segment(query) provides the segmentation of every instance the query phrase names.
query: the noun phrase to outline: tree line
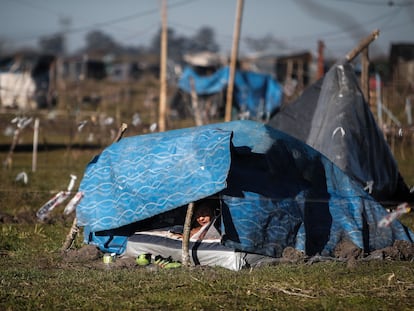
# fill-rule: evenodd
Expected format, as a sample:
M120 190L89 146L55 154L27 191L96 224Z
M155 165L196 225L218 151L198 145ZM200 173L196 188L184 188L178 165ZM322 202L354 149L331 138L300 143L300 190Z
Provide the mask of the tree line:
M80 53L91 53L95 52L116 54L114 55L131 54L137 55L150 53L155 54L160 54L160 46L161 28L150 41L149 46L130 46L124 45L116 41L111 35L99 30L95 30L88 32L85 36L85 46L78 51ZM168 28L168 54L170 59L180 61L183 55L187 53L193 53L202 51L219 52L220 48L216 40L215 30L210 27L204 25L192 36L186 36L177 34L173 28ZM65 41L65 37L63 33L58 33L51 36L40 38L38 42L39 51L43 53L48 53L58 55L64 55L66 52Z

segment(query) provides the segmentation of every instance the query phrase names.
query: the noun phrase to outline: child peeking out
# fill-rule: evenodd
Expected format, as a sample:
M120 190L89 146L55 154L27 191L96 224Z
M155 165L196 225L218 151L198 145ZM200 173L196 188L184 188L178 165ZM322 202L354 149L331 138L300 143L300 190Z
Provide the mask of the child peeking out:
M215 215L214 212L214 207L213 200L205 199L207 200L200 201L195 204L195 208L193 217L193 221L191 226L190 237L192 237L197 233L201 230L200 229L210 223L213 219Z
M219 207L219 200L208 198L195 202L190 232L190 237L198 240L202 240L210 227L209 224L215 220L216 213L215 212ZM177 237L182 238L183 230L183 226L179 225L173 227L169 232ZM221 238L218 232L212 236L215 238Z

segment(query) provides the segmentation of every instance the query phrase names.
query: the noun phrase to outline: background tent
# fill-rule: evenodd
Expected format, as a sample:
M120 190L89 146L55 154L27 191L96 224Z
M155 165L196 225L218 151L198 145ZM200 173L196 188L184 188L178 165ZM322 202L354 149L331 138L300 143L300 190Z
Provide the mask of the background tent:
M359 87L358 81L351 64L347 63L334 65L323 78L305 90L297 100L281 109L268 123L272 127L288 133L316 149L326 156L347 174L357 181L371 193L374 198L386 204L404 201L414 201L414 194L410 194L409 189L401 177L395 160L382 132L378 127Z
M247 71L236 70L235 76L234 87L235 95L234 108L240 112L248 112L250 118L268 119L280 108L282 96L282 89L279 83L269 75ZM194 90L198 96L217 94L226 90L229 78L229 67L223 67L207 75L200 75L192 67L187 66L184 70L178 84L179 89L187 94L192 93L192 80L194 83ZM182 110L177 106L183 103L177 101L173 104L173 109Z
M135 231L147 226L149 220L158 215L163 215L191 202L213 195L221 200L221 224L222 244L241 251L276 257L281 256L283 249L290 246L311 255L315 254L332 255L337 244L344 240L348 240L367 252L392 245L395 240L412 241L413 234L397 221L389 227L381 228L377 226L378 221L387 214L386 210L355 182L324 156L306 144L284 133L263 124L251 121L236 121L125 138L107 148L88 165L79 190L85 194L77 209L78 225L85 227L85 242L97 245L103 250L120 254L124 251L128 236Z

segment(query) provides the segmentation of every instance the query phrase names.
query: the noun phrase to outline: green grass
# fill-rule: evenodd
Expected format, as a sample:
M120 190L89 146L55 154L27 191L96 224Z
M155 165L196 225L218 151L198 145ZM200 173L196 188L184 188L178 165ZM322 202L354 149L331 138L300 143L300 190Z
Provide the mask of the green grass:
M202 310L410 310L414 305L414 268L410 262L364 262L351 269L343 263L329 262L306 265L285 264L235 272L220 268L209 267L151 271L139 266L122 269L107 269L103 266L74 263L70 264L63 263L58 250L65 233L61 226L53 225L38 227L34 225L9 225L1 232L14 240L18 240L14 250L10 250L8 255L0 257L1 274L0 279L0 309L6 310Z
M100 259L94 263L64 261L60 251L73 219L73 215L62 217L62 205L54 211L52 222L45 224L34 221L35 213L54 193L67 187L70 173L78 176L77 187L87 163L99 150L63 150L43 151L39 154L37 172L31 172L31 152L15 152L11 169L0 169L0 216L8 215L13 218L0 224L0 310L412 310L414 306L414 267L412 262L388 261L359 262L352 267L340 262L326 262L310 264L283 264L235 272L216 267L202 267L152 271L144 267L135 266L107 269ZM23 171L28 173L29 181L27 185L15 181L16 174ZM403 222L414 229L413 216L403 217ZM75 248L82 247L82 235L75 241ZM0 154L1 161L5 158L7 151Z

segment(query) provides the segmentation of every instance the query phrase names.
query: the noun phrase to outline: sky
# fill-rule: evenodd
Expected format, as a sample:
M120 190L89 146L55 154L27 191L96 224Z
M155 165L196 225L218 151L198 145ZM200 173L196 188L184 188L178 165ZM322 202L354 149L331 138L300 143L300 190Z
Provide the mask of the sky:
M239 53L244 56L254 52L246 42L246 38L274 38L278 44L263 53L284 54L299 52L306 50L316 54L318 39L324 42L326 56L343 57L362 40L376 29L380 30L380 35L370 46L370 55L388 55L392 43L414 43L414 0L244 0L240 34ZM24 46L37 46L39 38L65 31L68 51L72 53L85 45L85 35L90 31L99 30L111 36L115 41L128 46L147 46L161 27L160 0L0 0L0 42L5 42L7 48L16 48ZM213 28L221 53L229 55L231 50L238 0L167 0L167 25L174 30L175 34L191 37L202 27L207 26Z

